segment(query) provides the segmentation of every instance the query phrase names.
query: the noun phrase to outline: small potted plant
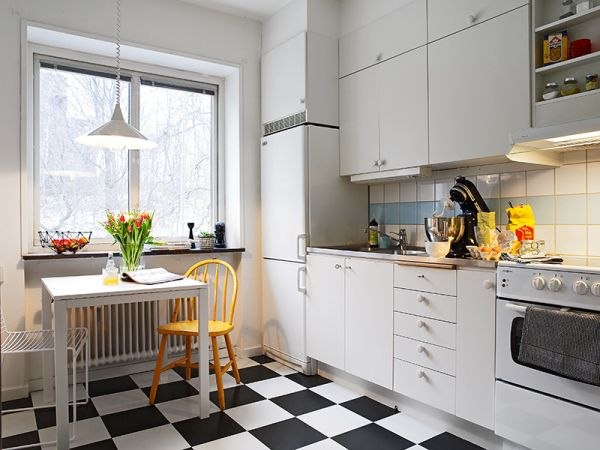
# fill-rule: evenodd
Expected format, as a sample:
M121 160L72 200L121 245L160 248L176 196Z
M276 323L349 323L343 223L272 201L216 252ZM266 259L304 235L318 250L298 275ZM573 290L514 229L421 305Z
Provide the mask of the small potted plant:
M215 237L214 233L210 232L200 232L198 239L199 239L199 247L202 249L213 249L214 247L215 241Z

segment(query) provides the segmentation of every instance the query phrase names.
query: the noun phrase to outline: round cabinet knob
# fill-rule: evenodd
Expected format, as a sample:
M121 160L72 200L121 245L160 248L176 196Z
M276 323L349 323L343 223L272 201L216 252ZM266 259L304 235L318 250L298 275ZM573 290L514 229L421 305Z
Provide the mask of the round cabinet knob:
M425 347L421 345L418 345L416 348L417 352L420 353L425 353L423 354L427 353L427 351Z
M483 285L484 289L489 290L493 288L494 287L494 283L490 280L485 280L483 283Z
M416 324L418 328L426 328L427 326L425 322L421 320L418 320Z
M416 373L416 377L419 378L425 378L426 375L424 371L422 370L417 370Z
M600 282L597 282L593 283L590 289L593 296L600 297Z
M542 290L545 288L546 284L546 282L544 278L540 276L537 276L533 278L532 283L532 287L536 289L537 290Z
M417 301L420 303L427 303L427 299L422 295L417 295Z
M381 61L383 57L382 53L378 53L376 56L376 61Z
M553 277L555 278L550 279L548 283L548 288L553 292L559 292L562 288L563 284L561 280L559 278Z
M300 104L305 104L305 98L300 98Z
M378 160L374 160L373 165L373 167L378 167Z
M341 269L342 266L339 264L335 264L335 269Z
M384 166L386 164L386 160L381 160L381 159L378 161L379 165L380 166Z
M573 286L573 290L576 294L580 295L584 295L588 293L589 291L589 287L587 283L583 280L578 280L574 282Z

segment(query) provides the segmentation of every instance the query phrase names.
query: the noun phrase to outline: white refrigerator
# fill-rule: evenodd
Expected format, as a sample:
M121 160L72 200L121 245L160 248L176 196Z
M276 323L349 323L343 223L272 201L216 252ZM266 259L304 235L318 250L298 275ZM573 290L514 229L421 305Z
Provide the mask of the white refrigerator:
M368 220L368 195L366 186L353 184L346 178L339 177L339 129L312 125L303 125L263 137L261 145L261 200L262 222L263 282L263 343L265 351L270 355L309 374L315 371L314 363L306 356L305 311L306 250L308 246L350 245L367 241L364 233Z

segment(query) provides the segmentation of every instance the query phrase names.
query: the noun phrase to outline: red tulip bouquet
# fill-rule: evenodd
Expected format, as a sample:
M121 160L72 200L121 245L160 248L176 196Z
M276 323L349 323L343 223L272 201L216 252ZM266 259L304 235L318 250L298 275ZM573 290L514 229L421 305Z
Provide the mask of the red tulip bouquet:
M144 244L153 242L153 239L150 235L154 213L133 211L121 212L117 214L107 210L107 221L100 223L106 231L113 237L120 247L123 263L123 271L137 270L144 248Z

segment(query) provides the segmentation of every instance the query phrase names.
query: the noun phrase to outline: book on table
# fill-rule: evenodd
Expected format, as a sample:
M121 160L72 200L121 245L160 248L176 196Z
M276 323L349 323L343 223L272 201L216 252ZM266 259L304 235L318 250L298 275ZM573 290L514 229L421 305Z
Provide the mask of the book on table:
M172 273L163 268L155 268L151 269L146 269L133 271L129 271L122 274L125 281L130 281L142 284L157 284L180 280L185 277L181 275Z

